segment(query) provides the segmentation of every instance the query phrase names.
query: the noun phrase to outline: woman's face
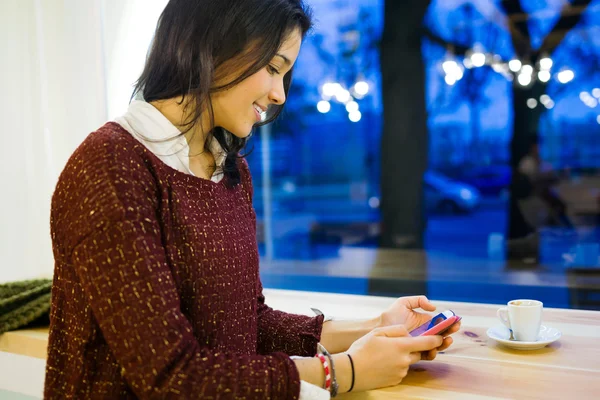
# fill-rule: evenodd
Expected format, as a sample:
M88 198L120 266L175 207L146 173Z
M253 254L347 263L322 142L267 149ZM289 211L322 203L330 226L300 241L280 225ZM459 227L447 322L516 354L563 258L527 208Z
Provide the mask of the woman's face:
M269 106L273 104L281 105L286 101L283 80L285 74L289 72L297 59L302 40L301 34L298 30L290 34L269 64L248 78L231 88L212 94L211 98L213 106L215 126L222 127L236 136L242 138L247 137L255 124L261 120L261 113L266 111Z

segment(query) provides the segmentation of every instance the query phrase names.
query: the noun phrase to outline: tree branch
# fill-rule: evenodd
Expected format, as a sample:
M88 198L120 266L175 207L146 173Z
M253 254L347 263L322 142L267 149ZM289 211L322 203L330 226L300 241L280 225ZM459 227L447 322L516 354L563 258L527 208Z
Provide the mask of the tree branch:
M564 38L580 21L584 13L591 2L591 0L579 0L577 5L572 5L571 3L567 2L561 11L561 16L549 34L545 38L539 50L538 54L545 53L549 53L559 46L562 42Z
M423 27L423 37L434 43L446 48L452 46L454 55L459 56L464 56L470 49L470 47L450 42L444 39L435 33L427 27Z
M508 25L514 49L518 58L524 59L530 56L532 52L529 29L527 24L528 14L522 9L521 0L504 0L500 3L508 16ZM517 27L517 22L512 19L512 15L517 15L524 16L526 22L520 23Z

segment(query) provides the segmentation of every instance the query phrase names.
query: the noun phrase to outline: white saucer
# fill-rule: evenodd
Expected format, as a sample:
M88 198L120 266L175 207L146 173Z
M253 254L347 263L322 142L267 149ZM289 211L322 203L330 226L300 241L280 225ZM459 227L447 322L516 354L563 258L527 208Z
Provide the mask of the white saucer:
M509 329L502 325L500 325L487 329L487 336L492 339L503 345L514 349L523 350L533 350L540 349L557 340L562 336L561 332L556 329L542 325L540 331L537 341L529 342L510 340L510 334Z

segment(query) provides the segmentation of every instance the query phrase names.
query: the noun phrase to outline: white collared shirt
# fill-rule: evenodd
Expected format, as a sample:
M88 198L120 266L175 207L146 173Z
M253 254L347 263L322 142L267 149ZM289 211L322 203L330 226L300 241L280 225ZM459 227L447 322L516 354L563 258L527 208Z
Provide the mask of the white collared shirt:
M166 164L181 172L194 175L189 166L189 146L187 140L178 128L173 125L162 113L149 103L139 100L133 100L130 105L127 112L114 120ZM213 138L209 143L209 149L214 156L217 168L210 179L214 182L220 182L223 177L222 168L226 155L217 140Z

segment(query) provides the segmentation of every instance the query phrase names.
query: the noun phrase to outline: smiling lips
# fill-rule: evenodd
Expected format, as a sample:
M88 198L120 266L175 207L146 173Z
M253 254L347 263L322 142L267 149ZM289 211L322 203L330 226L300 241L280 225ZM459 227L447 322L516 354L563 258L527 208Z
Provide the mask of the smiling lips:
M266 109L255 103L253 105L255 111L257 123L263 120L263 115L266 114Z

